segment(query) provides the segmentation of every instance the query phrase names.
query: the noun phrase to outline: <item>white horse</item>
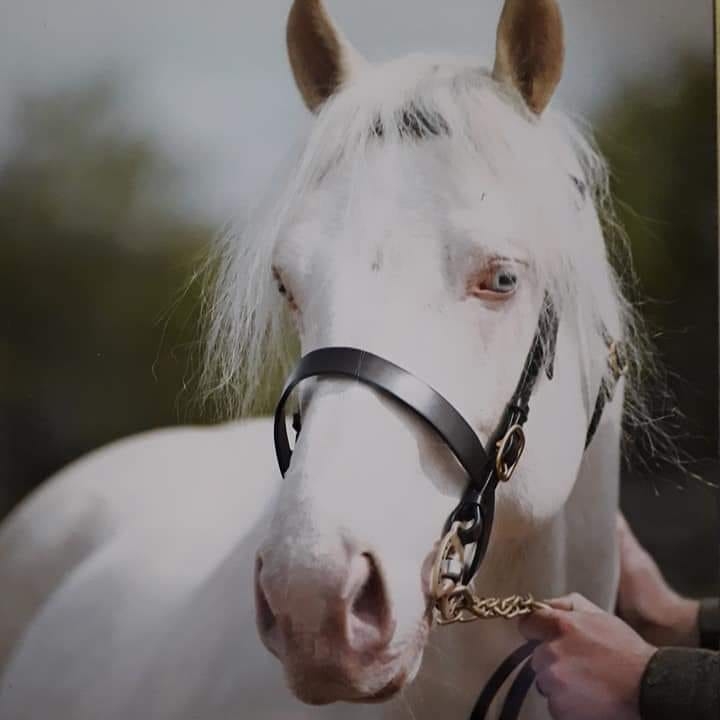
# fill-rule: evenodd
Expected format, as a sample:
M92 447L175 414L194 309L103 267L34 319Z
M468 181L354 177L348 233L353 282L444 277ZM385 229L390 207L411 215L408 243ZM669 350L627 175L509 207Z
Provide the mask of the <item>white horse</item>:
M332 344L362 347L407 368L446 396L486 443L518 380L547 291L561 318L553 381L541 376L532 399L525 455L511 483L500 487L494 534L475 586L481 595L582 593L607 610L613 606L618 576L615 536L623 391L618 393L586 453L585 434L607 363L603 327L617 338L633 339L632 320L607 259L601 223L607 180L602 161L569 120L546 108L560 78L563 59L562 23L555 0L507 0L500 23L494 71L484 72L474 60L419 55L375 66L364 60L334 27L319 0L297 0L290 15L287 46L302 97L317 116L298 157L242 237L229 236L224 246L208 351L221 383L233 389L242 374L244 398L253 398L260 378L280 355L275 342L284 332L296 332L303 352ZM514 623L497 621L431 631L426 574L444 523L467 481L443 443L395 403L349 380L309 383L303 430L286 480L277 472L270 420L255 420L215 428L162 431L118 443L67 467L15 512L0 531L0 720L192 720L466 718L479 690L498 663L522 641ZM533 692L523 717L548 718L544 700Z

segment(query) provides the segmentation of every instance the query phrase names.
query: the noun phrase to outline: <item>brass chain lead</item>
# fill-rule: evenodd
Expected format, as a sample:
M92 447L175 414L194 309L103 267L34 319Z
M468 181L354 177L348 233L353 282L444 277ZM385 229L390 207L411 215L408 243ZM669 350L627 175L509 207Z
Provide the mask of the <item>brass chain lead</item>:
M457 588L449 595L436 602L435 618L438 625L464 624L481 620L501 619L510 620L529 615L539 609L547 608L548 606L534 599L532 595L501 598L480 598L475 595L470 588L461 586Z
M537 610L547 608L547 605L538 601L531 595L522 596L516 595L505 598L478 598L470 588L459 583L458 569L463 566L464 550L458 534L462 526L460 522L456 522L441 542L431 578L431 586L435 602L434 612L435 620L441 626L456 624L463 624L480 620L499 619L509 620L528 615Z

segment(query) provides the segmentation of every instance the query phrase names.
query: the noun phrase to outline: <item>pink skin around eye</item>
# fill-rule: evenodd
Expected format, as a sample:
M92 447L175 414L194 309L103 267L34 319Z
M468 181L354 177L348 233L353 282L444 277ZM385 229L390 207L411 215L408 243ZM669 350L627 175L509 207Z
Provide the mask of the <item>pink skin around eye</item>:
M505 267L503 264L493 264L485 268L479 273L471 277L468 283L468 295L482 300L494 302L502 302L511 298L515 293L515 288L507 292L502 292L492 289L492 282L495 275ZM516 276L516 273L508 266L508 273Z

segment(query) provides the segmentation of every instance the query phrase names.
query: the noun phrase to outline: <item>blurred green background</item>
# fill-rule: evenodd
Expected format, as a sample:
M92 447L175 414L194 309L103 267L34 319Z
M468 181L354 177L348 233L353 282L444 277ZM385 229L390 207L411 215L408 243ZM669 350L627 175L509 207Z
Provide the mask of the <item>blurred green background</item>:
M184 173L150 137L115 122L124 113L117 79L18 98L13 109L14 142L0 169L0 517L61 466L108 441L159 426L216 421L211 412L193 402L199 365L199 286L189 283L208 247L214 228L163 200ZM671 415L669 427L686 453L700 462L693 468L715 481L718 428L718 251L715 154L715 95L713 67L708 58L687 57L677 59L672 86L645 82L620 86L592 120L600 146L610 160L621 218L627 230L640 283L636 293L645 299L642 309L667 370L679 414L658 401L655 412ZM690 592L709 592L716 581L717 556L709 551L716 514L708 490L696 482L680 492L673 487L683 478L669 467L650 478L626 467L623 502L631 520L678 586ZM673 562L680 548L697 556L693 563Z

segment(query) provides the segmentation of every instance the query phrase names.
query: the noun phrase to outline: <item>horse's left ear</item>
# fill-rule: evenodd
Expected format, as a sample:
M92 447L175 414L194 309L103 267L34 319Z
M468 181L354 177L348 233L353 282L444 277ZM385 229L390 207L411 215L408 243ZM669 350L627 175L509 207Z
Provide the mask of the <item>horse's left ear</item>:
M530 110L539 115L545 110L561 78L564 59L564 37L561 13L556 0L506 0L498 28L496 58L493 74L496 80L512 85L520 92Z

